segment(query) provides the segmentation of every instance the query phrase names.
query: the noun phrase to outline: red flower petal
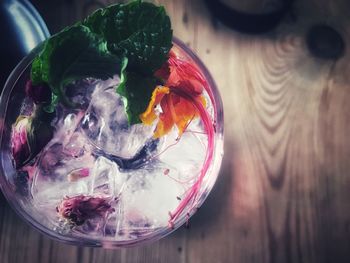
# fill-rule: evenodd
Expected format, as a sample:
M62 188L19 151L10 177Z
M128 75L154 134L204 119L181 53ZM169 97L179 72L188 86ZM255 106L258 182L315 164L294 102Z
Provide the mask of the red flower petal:
M205 106L205 100L203 96L201 96L205 87L207 89L208 84L198 68L193 64L178 57L174 51L170 51L168 61L163 65L161 69L156 72L155 76L165 81L166 87L157 87L153 93L151 100L145 112L140 115L140 118L144 124L150 125L155 120L157 116L154 109L157 104L160 104L162 112L159 116L159 121L154 134L154 137L158 138L168 133L175 124L178 129L180 137L194 117L198 116L197 110L190 101L171 92L171 89L175 90L180 89L182 93L186 94L191 98L197 100Z
M170 87L173 87L185 89L188 94L194 96L198 95L202 93L203 89L207 84L206 80L199 70L194 64L184 60L178 58L174 52L171 52L170 59L169 57L168 63L170 74L167 80L166 85Z

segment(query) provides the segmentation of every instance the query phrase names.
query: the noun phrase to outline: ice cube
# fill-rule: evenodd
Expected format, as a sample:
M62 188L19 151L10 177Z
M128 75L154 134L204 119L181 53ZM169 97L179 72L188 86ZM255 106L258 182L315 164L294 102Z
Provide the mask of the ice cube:
M82 129L93 145L104 150L106 153L116 155L125 158L131 158L136 154L153 135L154 126L146 126L142 124L130 125L129 126L122 97L117 94L115 88L101 87L94 91L90 105L86 112L81 124Z
M115 196L116 198L120 195L123 190L123 185L127 179L127 175L119 172L119 169L116 163L107 159L107 158L101 156L96 159L91 174L91 195L98 195Z
M166 226L169 218L168 213L177 207L179 203L179 198L184 194L185 190L181 182L178 181L179 175L177 169L169 169L169 165L159 162L155 162L141 169L128 172L129 178L126 187L120 199L125 200L124 207L124 211L125 223L124 228L135 229L144 229L162 226ZM171 170L166 174L167 169Z
M73 132L70 138L62 139L61 142L55 142L44 149L39 158L35 169L33 183L31 191L33 198L37 204L41 204L51 202L52 206L54 206L65 196L72 196L89 192L90 186L90 182L89 175L93 168L95 158L90 151L92 146L87 143L85 135L78 132Z
M188 129L179 139L177 132L173 132L164 137L162 142L160 146L158 157L161 162L171 165L177 164L176 169L179 173L182 180L189 180L191 177L195 179L199 172L204 160L207 147L207 137L202 128L199 122L194 121L188 128Z

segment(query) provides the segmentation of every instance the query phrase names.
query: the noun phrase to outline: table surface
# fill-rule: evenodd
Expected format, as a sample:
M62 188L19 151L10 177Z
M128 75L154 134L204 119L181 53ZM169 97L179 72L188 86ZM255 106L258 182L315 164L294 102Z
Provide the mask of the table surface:
M29 263L50 262L158 262L177 263L186 262L201 263L228 262L245 263L249 262L292 263L297 262L316 263L350 262L350 139L350 54L347 49L340 59L320 59L311 55L306 44L305 37L310 27L316 24L328 24L341 34L346 44L350 44L350 2L346 0L297 0L290 13L274 31L260 35L247 35L238 33L222 25L211 17L202 0L164 0L155 2L165 5L171 17L175 34L197 52L209 69L217 83L223 98L225 115L225 153L222 167L217 184L204 205L191 220L190 229L182 228L171 235L155 243L131 249L111 250L70 246L49 239L27 225L11 210L2 198L0 202L0 263L25 262ZM89 13L97 7L114 1L59 0L45 1L34 0L34 4L43 15L51 31L55 32Z

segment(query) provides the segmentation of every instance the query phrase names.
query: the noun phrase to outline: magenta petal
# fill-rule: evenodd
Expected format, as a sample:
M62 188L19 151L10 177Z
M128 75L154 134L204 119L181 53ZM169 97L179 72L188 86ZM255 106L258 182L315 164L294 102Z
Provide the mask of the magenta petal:
M49 103L51 100L51 91L50 87L46 84L45 83L38 85L33 85L31 80L28 80L26 84L25 89L27 96L33 99L34 103L38 104L41 103Z

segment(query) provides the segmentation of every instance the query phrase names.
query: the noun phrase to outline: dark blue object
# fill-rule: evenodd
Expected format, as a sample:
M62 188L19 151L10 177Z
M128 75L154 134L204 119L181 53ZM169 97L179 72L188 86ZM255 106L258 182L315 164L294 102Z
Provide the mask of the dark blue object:
M327 25L323 24L312 26L306 36L306 42L310 52L313 56L324 59L336 60L343 56L345 51L345 43L340 33L333 28Z
M233 29L243 33L256 34L263 33L274 29L280 22L291 8L294 0L281 0L281 7L273 11L265 13L249 13L237 10L228 6L219 0L204 0L213 16L221 22L227 26Z
M2 89L6 80L13 69L17 65L19 61L41 42L50 36L49 32L42 18L33 6L26 0L1 0L0 3L0 64L0 92Z

